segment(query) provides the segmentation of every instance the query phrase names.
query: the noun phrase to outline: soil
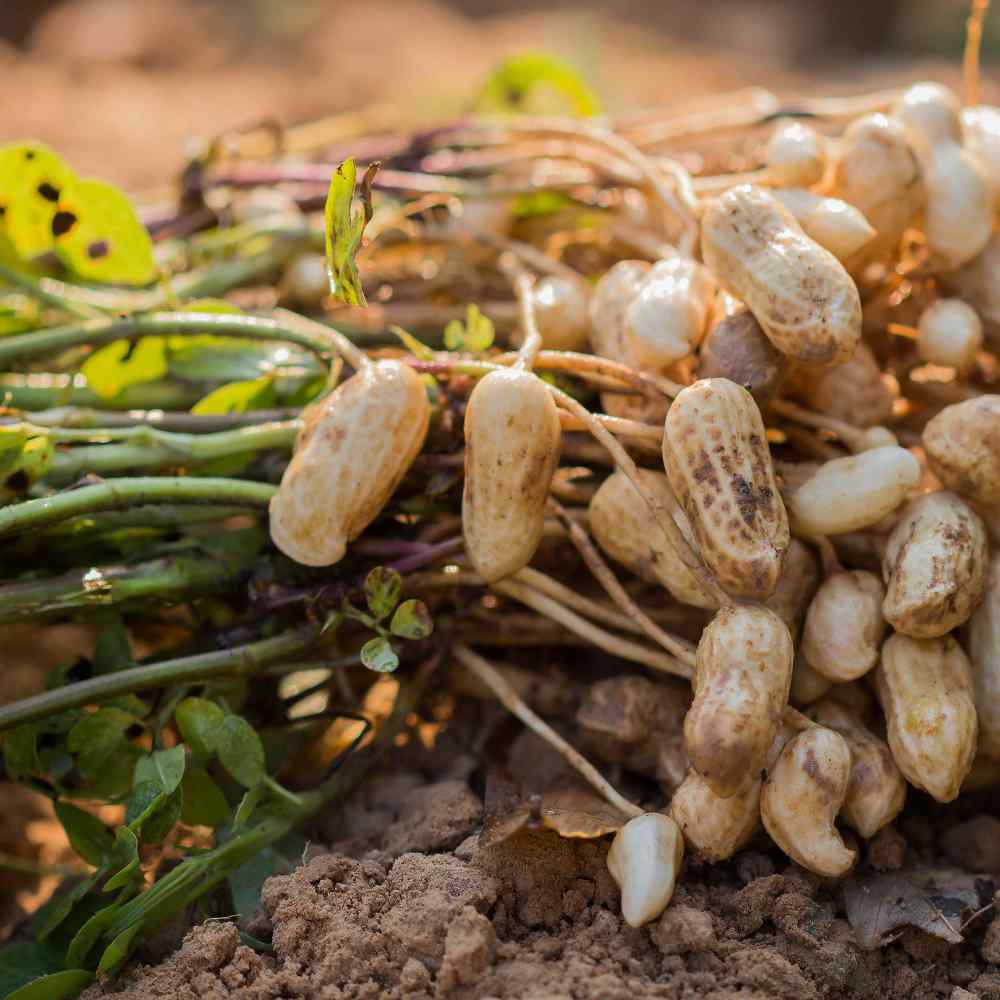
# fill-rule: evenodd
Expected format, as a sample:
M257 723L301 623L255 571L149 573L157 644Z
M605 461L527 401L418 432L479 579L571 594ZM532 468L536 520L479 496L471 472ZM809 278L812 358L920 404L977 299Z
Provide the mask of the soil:
M824 881L791 863L763 836L725 865L708 866L688 856L671 906L659 920L637 931L622 922L617 889L605 868L610 836L578 840L515 821L517 797L504 802L506 828L497 833L496 808L484 809L484 776L470 750L476 730L503 739L510 731L493 710L463 700L431 751L414 742L373 773L345 806L323 818L314 832L330 845L309 847L298 869L265 882L260 907L245 929L272 944L273 954L258 953L242 942L238 925L230 920L210 920L189 931L178 949L156 965L138 965L116 983L91 987L81 998L212 1000L411 998L566 1000L819 1000L825 998L904 1000L1000 998L1000 921L992 922L1000 869L1000 803L982 795L945 808L915 797L898 827L887 828L864 849L856 885L876 887L886 868L904 880L912 870L940 870L947 885L974 884L972 910L984 910L963 928L964 941L955 945L912 927L892 929L885 947L864 950L846 916L843 885ZM500 753L503 764L534 760L535 787L566 784L563 768L534 737L521 733ZM877 920L884 902L876 892L865 918ZM974 881L950 866L977 872ZM936 895L931 905L948 908Z

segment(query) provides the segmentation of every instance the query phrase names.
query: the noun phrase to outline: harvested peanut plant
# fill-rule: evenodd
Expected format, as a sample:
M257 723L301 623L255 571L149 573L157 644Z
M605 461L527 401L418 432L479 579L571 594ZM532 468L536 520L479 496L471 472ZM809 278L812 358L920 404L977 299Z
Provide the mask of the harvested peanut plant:
M259 860L302 851L296 830L361 780L367 763L431 714L443 725L462 697L494 698L555 749L617 816L608 862L628 923L641 926L667 907L686 851L714 861L728 858L763 828L789 857L819 876L843 877L857 861L856 843L893 822L911 785L943 802L1000 780L1000 594L993 545L1000 532L1000 396L993 394L1000 340L1000 240L994 230L1000 175L1000 113L927 82L898 91L785 105L766 92L719 97L716 106L601 117L569 87L579 118L483 113L412 136L391 130L288 129L275 156L251 133L220 136L186 169L177 205L134 207L109 185L79 179L55 153L33 142L0 148L0 460L1 622L92 623L93 655L54 668L43 692L0 708L6 774L49 797L87 871L37 914L32 968L12 997L71 997L95 976L113 977L145 937L182 910L232 914L271 870ZM677 716L644 756L602 758L599 732L628 743L628 714L614 700L631 673L644 675ZM560 716L529 681L543 660L562 665L577 710Z

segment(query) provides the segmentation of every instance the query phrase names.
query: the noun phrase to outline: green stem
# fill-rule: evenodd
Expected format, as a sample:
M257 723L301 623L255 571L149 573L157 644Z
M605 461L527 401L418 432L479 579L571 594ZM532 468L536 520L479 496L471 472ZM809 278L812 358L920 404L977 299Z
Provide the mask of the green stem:
M54 373L5 373L0 376L0 402L7 407L30 411L70 406L95 407L121 411L138 409L149 410L187 410L205 394L204 387L170 380L164 380L128 386L112 399L104 399L83 384L77 384L80 380L72 374Z
M263 423L295 419L301 411L297 408L288 408L230 413L206 414L183 412L168 412L158 408L146 410L131 408L129 412L117 413L95 408L67 406L32 412L29 422L41 427L91 430L95 436L125 428L149 425L161 430L191 433L207 433Z
M249 481L209 477L138 477L120 479L61 492L45 498L29 500L0 509L0 538L44 527L79 515L126 508L134 505L164 503L183 504L266 505L277 490L273 485Z
M235 647L139 666L92 678L49 691L0 707L0 733L70 709L102 702L128 693L183 684L201 683L221 677L248 676L277 661L293 657L315 645L322 634L320 626L304 626L274 637Z
M76 447L56 452L44 478L55 484L71 483L86 473L104 475L130 469L157 469L163 467L209 462L221 458L275 448L290 450L301 425L298 421L284 421L201 435L168 432L145 426L113 430L108 435L124 443ZM92 439L95 431L57 430L47 432L57 441L79 436ZM46 430L37 428L43 435Z
M174 601L194 593L221 591L247 569L247 561L220 559L207 554L170 556L130 565L97 566L75 570L59 576L9 584L0 587L0 623L9 623L28 618L110 607L144 599Z
M164 504L156 506L149 505L132 507L125 510L91 514L86 514L57 523L45 533L45 538L67 538L83 540L93 535L130 528L176 528L183 525L202 524L225 520L231 517L246 514L256 514L255 508L243 506L224 506L200 507Z
M0 340L0 369L31 358L55 353L84 344L94 347L120 339L135 340L145 336L184 335L213 335L242 337L253 340L284 340L310 350L327 368L335 354L344 352L343 340L352 352L359 351L342 334L319 323L285 313L280 319L240 314L183 312L156 312L147 314L102 317L12 336Z

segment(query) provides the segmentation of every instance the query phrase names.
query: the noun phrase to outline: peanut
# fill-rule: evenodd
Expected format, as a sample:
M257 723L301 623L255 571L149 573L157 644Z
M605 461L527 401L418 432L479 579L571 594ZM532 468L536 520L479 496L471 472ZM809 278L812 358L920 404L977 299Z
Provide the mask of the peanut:
M967 649L972 668L974 692L979 724L978 746L980 755L1000 761L1000 554L995 554L990 561L987 589L981 602L969 621L967 629Z
M907 786L887 744L872 733L852 710L833 700L825 700L811 708L808 714L820 725L839 733L844 737L851 754L851 773L846 795L840 813L843 820L863 837L869 838L899 815L905 802Z
M670 814L678 825L688 846L703 858L716 863L729 858L748 843L759 825L760 817L759 803L762 783L759 778L750 782L745 789L734 796L723 798L717 795L703 778L692 768L674 793L670 807Z
M704 590L694 575L659 533L650 529L650 514L647 505L627 476L622 471L614 471L602 484L590 502L588 513L590 526L599 545L607 554L644 580L662 584L678 601L704 608L717 608L716 600ZM651 470L639 469L638 474L647 492L656 496L663 510L670 512L686 535L690 535L690 528L679 509L666 475Z
M808 610L800 648L810 666L830 680L837 682L851 681L866 674L877 662L882 639L887 628L881 609L885 591L876 574L860 571L834 573L821 585Z
M926 791L940 802L951 802L958 794L976 752L977 722L971 666L959 644L951 636L929 639L918 639L895 633L883 645L881 660L875 671L877 690L886 720L888 741L897 765L911 784Z
M542 536L547 496L560 451L560 424L556 407L545 384L530 372L517 370L493 371L481 380L469 397L465 420L465 479L462 510L463 531L468 554L477 571L491 583L523 568L531 560Z
M918 638L941 636L965 622L978 604L986 587L988 560L988 537L982 519L955 493L940 491L923 496L909 507L890 534L883 559L883 577L888 587L882 609L885 617L897 631Z
M807 236L829 251L843 263L849 259L875 238L877 232L857 208L837 198L825 197L801 188L790 187L773 191L774 197L790 211Z
M809 536L840 534L871 526L893 511L919 483L921 474L919 463L909 451L894 445L865 451L853 456L828 461L803 484L786 497L786 504L793 528L798 534Z
M835 877L845 874L854 864L856 852L847 848L835 826L835 819L846 799L851 773L851 753L844 738L839 734L821 726L813 726L801 732L786 744L764 783L761 795L761 817L767 831L783 851L797 863L819 875Z
M697 651L693 687L695 698L684 722L685 746L691 764L717 795L724 798L736 795L761 773L770 746L777 733L788 697L794 652L789 630L776 614L760 606L740 605L722 608L704 630Z
M775 198L759 188L747 185L733 188L707 206L702 217L702 252L705 262L723 288L746 303L775 347L796 361L815 366L835 364L850 358L861 337L861 306L857 287L835 256L807 237L790 212Z
M994 188L1000 189L1000 109L989 104L963 108L960 116L965 147L977 156L987 166Z
M990 506L1000 504L1000 395L985 394L944 408L924 428L922 440L930 469L945 486L972 501Z
M621 914L630 926L639 927L659 916L670 902L682 861L684 841L676 823L668 816L660 813L645 813L630 820L615 835L607 857L608 870L621 890Z
M942 275L941 280L949 290L973 307L983 323L985 337L994 347L1000 340L1000 232L994 232L980 254L962 267L952 272Z
M270 533L275 545L295 561L312 566L332 565L342 558L348 545L377 517L423 446L431 413L423 380L407 365L389 360L378 362L352 376L321 402L308 411L291 460L270 506Z
M587 348L589 330L588 303L585 286L582 281L572 281L567 278L556 276L544 276L535 283L531 292L535 317L544 347L551 350L583 351Z
M799 650L795 655L792 678L790 689L790 699L793 704L800 706L806 706L825 696L833 685L832 681L814 669Z
M953 367L963 373L970 368L983 345L982 324L974 309L960 299L944 298L937 301L922 312L918 322L918 351L921 359L934 364Z
M695 382L680 392L668 411L663 438L663 461L672 489L687 516L706 561L723 588L731 594L764 600L775 588L789 540L787 518L778 491L764 428L758 407L747 390L725 379L708 379Z
M775 589L764 604L785 622L793 636L797 635L807 610L819 584L820 574L815 555L807 546L797 539L793 538L787 551L783 569Z
M699 347L699 378L725 378L742 386L749 391L760 406L774 395L783 381L789 366L788 359L774 347L764 334L752 313L743 307L716 324Z
M787 122L779 125L772 134L765 149L765 158L769 175L774 182L784 187L808 188L820 180L824 172L826 152L824 138L811 127L798 122Z

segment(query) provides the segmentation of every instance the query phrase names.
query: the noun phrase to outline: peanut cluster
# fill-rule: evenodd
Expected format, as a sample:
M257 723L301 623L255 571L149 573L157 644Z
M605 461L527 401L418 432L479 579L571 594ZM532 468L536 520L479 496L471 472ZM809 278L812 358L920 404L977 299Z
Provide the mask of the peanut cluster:
M506 597L533 592L529 566L545 539L592 533L600 565L598 549L635 584L662 588L660 603L711 618L693 652L642 614L623 586L600 581L692 682L693 698L682 730L688 770L664 811L641 810L617 834L608 859L630 924L651 920L669 902L684 846L714 861L729 857L763 827L790 858L822 876L843 876L858 859L839 826L868 839L899 815L910 785L945 803L957 797L974 766L987 776L1000 771L1000 565L989 544L1000 528L1000 395L989 394L1000 322L1000 238L994 229L1000 170L1000 111L961 104L944 86L922 82L860 117L778 125L763 145L765 166L746 175L690 177L644 153L625 158L642 176L636 188L668 193L636 211L659 238L653 259L614 262L592 285L566 268L520 286L520 353L466 364L462 378L478 378L464 402L463 556L455 560ZM380 512L422 448L430 411L409 357L360 370L312 413L270 512L275 543L300 562L330 566ZM614 467L593 490L559 481L561 440L584 429L608 449ZM535 373L546 367L578 374L599 390L602 413L594 413ZM553 496L586 503L560 523L551 517ZM625 157L627 141L609 133L597 145ZM559 598L551 595L530 605L544 615ZM504 245L530 271L537 258ZM443 371L457 357L438 354Z

